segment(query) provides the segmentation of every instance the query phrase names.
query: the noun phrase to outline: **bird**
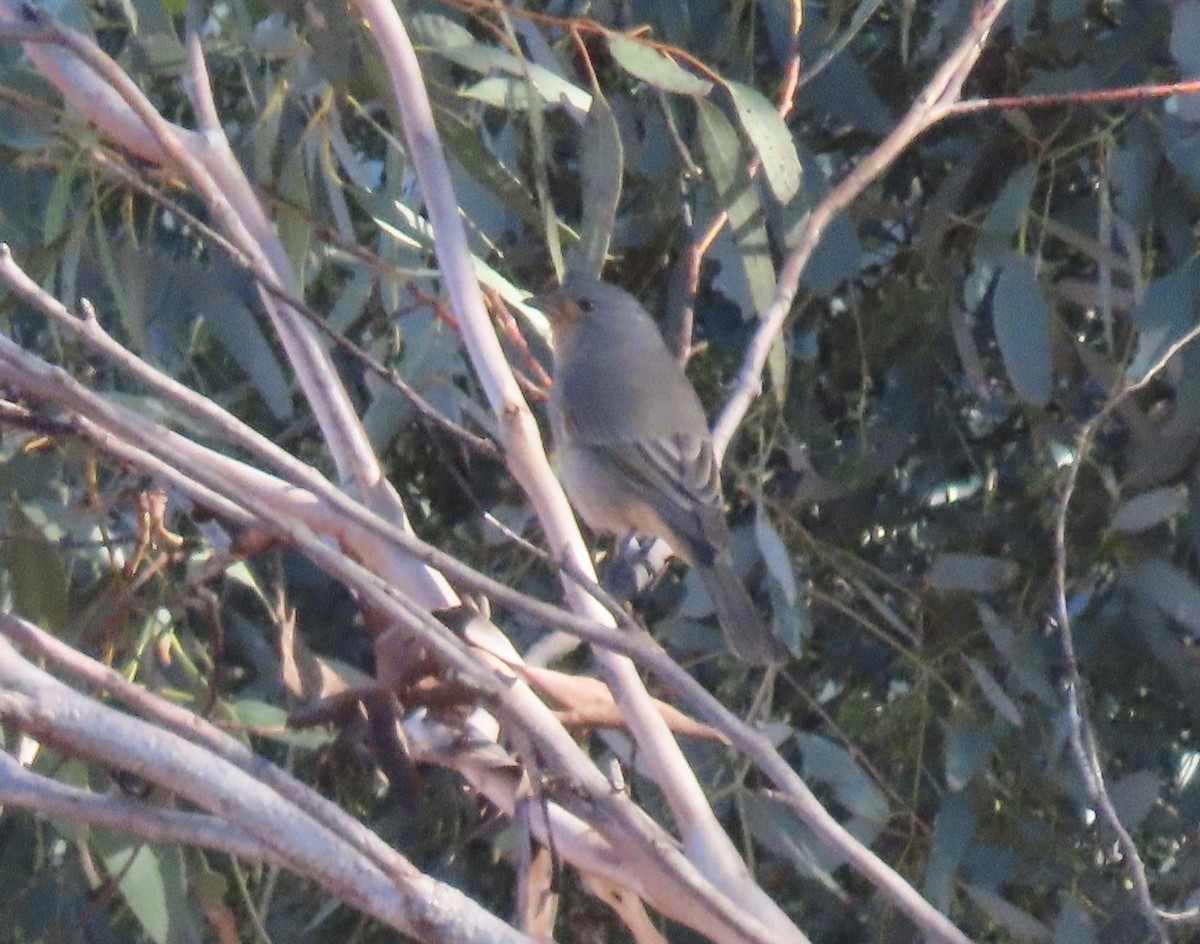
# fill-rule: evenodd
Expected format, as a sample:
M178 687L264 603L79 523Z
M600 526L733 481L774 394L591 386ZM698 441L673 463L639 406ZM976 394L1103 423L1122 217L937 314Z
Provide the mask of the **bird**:
M616 284L576 275L534 300L550 321L553 338L552 384L548 399L548 412L561 480L575 510L593 531L623 537L631 534L664 540L674 553L696 569L708 592L731 653L752 665L779 664L787 659L787 649L762 620L733 567L719 471L705 414L697 393L666 344L653 318L637 299Z

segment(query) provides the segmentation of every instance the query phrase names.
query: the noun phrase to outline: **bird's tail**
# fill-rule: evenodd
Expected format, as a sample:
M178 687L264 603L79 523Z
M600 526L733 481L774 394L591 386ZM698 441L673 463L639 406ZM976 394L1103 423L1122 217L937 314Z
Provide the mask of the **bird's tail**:
M778 664L787 660L788 654L783 644L761 619L740 579L728 561L718 558L712 565L696 567L709 594L729 648L736 657L747 663L758 665Z

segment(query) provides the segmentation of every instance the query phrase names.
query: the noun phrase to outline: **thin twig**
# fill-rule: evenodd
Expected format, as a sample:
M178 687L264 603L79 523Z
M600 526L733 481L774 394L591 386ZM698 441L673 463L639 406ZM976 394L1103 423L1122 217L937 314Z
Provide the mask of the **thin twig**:
M1077 764L1090 797L1117 836L1143 917L1150 925L1161 944L1170 944L1151 894L1144 864L1136 843L1124 825L1107 791L1096 740L1087 715L1082 688L1082 681L1075 649L1067 596L1067 558L1066 525L1069 507L1077 483L1079 470L1086 456L1099 420L1103 413L1082 427L1076 438L1074 461L1069 465L1054 523L1054 580L1056 620L1067 676L1066 688L1070 739Z
M947 116L973 114L993 110L1026 109L1087 105L1101 106L1110 104L1160 99L1180 95L1192 95L1200 93L1200 80L1193 79L1174 83L1130 86L1112 89L1018 96L971 99L955 103L946 109Z
M788 791L819 838L888 895L914 922L942 940L964 944L968 940L943 917L935 913L916 891L851 835L825 810L789 764L780 756L768 737L752 728L726 708L668 656L657 643L643 634L627 634L535 601L486 578L477 583L480 591L593 643L633 657L641 667L657 677L680 700L693 706L696 715L727 735L783 790ZM445 627L384 582L314 536L306 527L292 523L297 509L286 504L294 498L263 490L255 478L232 482L226 487L257 508L258 527L277 528L331 574L356 589L370 605L380 606L429 645L461 675L495 697L494 680L471 661L463 662L463 653L455 641L445 640ZM51 371L39 388L39 395L50 396L67 409L77 412L81 404L70 397L90 397L113 418L128 412L100 400L60 371ZM192 489L180 467L202 473L211 463L197 447L186 453L170 453L174 460L150 465L152 471L186 492ZM150 458L144 451L126 446L82 419L79 428L105 448L127 461L145 465ZM470 569L436 549L426 549L433 567L445 562L447 574L468 576ZM134 437L143 445L164 448L179 440L172 433L147 431ZM508 720L514 723L530 723L544 707L536 698ZM415 539L396 528L385 533L407 544ZM29 382L32 378L9 374L11 380ZM556 742L556 756L566 749L562 742ZM122 436L136 433L133 427L125 427ZM373 527L389 527L375 519Z
M480 940L503 940L516 944L528 944L527 940L456 890L424 875L408 864L406 871L384 871L338 835L245 771L184 738L133 717L72 690L24 658L7 639L0 639L0 715L40 741L75 755L107 763L166 787L263 843L294 872L311 877L328 890L393 927L415 935L467 943ZM14 618L0 614L0 626L8 627Z
M1099 412L1081 427L1075 439L1073 460L1069 466L1059 498L1053 533L1055 617L1067 673L1067 695L1070 738L1074 755L1089 795L1118 839L1141 912L1161 942L1170 941L1162 922L1185 922L1200 919L1200 910L1192 909L1182 912L1172 912L1161 909L1154 903L1144 863L1136 843L1122 822L1106 787L1098 740L1089 719L1074 641L1067 596L1068 554L1066 527L1071 504L1077 485L1079 472L1092 446L1096 433L1130 396L1154 380L1183 349L1200 337L1200 325L1196 325L1166 348L1139 379L1122 383L1109 397Z
M799 287L800 278L828 225L875 180L922 134L946 117L961 92L962 83L982 52L994 24L1010 0L989 0L975 9L970 27L931 79L907 113L880 144L857 164L854 168L810 213L797 244L780 269L774 303L760 316L760 325L746 353L741 370L713 431L714 451L719 458L723 455L734 433L761 390L761 380L770 352L781 332Z

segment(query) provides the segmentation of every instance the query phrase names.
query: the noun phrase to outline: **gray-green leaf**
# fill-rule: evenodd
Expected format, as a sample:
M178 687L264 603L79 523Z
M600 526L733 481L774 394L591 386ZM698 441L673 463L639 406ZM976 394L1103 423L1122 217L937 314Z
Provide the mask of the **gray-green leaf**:
M796 194L800 186L802 170L791 132L772 104L761 93L749 86L736 82L726 80L725 85L732 98L741 124L762 162L763 170L773 194L782 204L790 201Z
M712 82L699 78L682 67L670 57L649 45L629 38L619 33L607 32L606 36L611 54L618 64L631 75L663 91L694 96L707 96L712 88Z
M994 329L1006 370L1018 395L1023 399L1036 405L1043 405L1049 400L1052 386L1051 333L1051 311L1039 285L1031 261L1022 256L1011 256L1001 269L993 295Z

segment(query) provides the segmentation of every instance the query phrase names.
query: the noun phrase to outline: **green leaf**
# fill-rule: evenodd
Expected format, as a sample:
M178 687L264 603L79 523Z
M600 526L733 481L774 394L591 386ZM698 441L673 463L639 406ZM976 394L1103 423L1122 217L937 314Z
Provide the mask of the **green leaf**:
M754 838L792 864L797 871L817 881L833 893L840 895L844 892L828 867L822 863L815 839L807 826L791 808L776 800L751 793L742 800L747 827Z
M278 82L272 88L250 132L250 137L253 144L253 157L252 172L255 180L263 184L271 183L273 173L274 155L279 143L288 86L286 82Z
M1150 558L1121 570L1120 581L1154 603L1165 615L1179 623L1194 634L1200 634L1200 588L1189 575L1164 559Z
M258 728L283 727L287 720L287 712L280 707L260 700L246 698L229 702L228 706L238 723L250 727Z
M117 879L122 896L147 935L158 944L168 944L182 929L172 926L173 918L178 917L181 909L186 910L186 896L181 883L179 850L145 844L137 840L122 840L112 844L111 850L102 856L109 875Z
M769 518L761 502L757 507L754 527L756 540L761 554L773 579L779 586L788 604L794 605L799 596L798 589L790 555L781 537Z
M247 376L269 409L280 419L288 419L293 409L291 389L275 351L245 299L254 297L250 279L223 256L216 256L210 266L193 260L179 261L123 244L114 253L122 291L121 316L127 331L160 360L179 367L190 347L195 319L202 316L208 329Z
M276 226L299 285L305 284L305 269L313 239L312 220L312 204L309 183L305 168L306 140L301 140L290 152L276 182L276 186L282 199L277 215Z
M1163 778L1148 769L1125 775L1110 786L1109 794L1121 822L1129 830L1136 831L1156 804L1165 782Z
M171 17L183 13L186 8L186 0L178 0L174 3L162 0L122 0L122 7L130 17L131 26L134 31L143 35L150 33L161 35L169 35L175 42L181 53L183 48L177 37Z
M0 84L14 96L15 101L0 101L0 144L18 150L30 150L43 146L49 136L55 133L53 87L39 74L31 69L27 61L15 54L21 47L0 48ZM5 187L7 198L2 209L5 214L28 212L27 201L12 199L19 190ZM20 184L21 189L28 185L27 177Z
M77 166L75 161L67 161L54 179L53 188L45 205L46 209L43 218L43 240L46 245L50 245L59 239L67 227L67 208L73 205L72 197L76 176Z
M933 559L925 579L932 588L942 590L955 590L981 593L994 592L1010 584L1019 575L1019 567L1009 559L982 555L959 553L941 553Z
M795 737L803 758L803 775L808 779L824 783L833 788L835 799L858 817L884 822L890 814L890 806L886 797L845 748L825 738L804 732L798 732Z
M414 43L418 48L424 46L439 50L469 46L479 41L466 27L444 15L426 12L415 12L405 18L406 25Z
M798 595L794 602L788 601L780 584L771 579L768 583L768 594L777 633L793 655L800 655L806 642L811 639L813 630L811 612L805 595Z
M1027 213L1037 179L1037 168L1033 165L1026 165L1011 176L1000 193L991 203L980 227L976 245L976 263L986 262L999 264L1012 254L1015 237Z
M697 100L696 105L698 137L705 169L715 188L721 204L727 208L747 188L743 173L744 167L742 144L733 126L718 107L707 101Z
M335 738L332 732L318 728L302 729L291 729L287 727L287 713L277 706L253 699L240 699L227 704L238 723L253 729L256 735L272 741L307 750L316 750L332 742Z
M822 844L791 807L772 799L750 793L742 799L747 824L752 835L767 848L793 863L797 870L808 875L839 896L845 894L831 873L846 862L845 857ZM853 817L842 825L856 840L869 846L880 834L881 822Z
M771 382L771 388L778 404L782 405L785 401L787 380L787 372L789 361L787 349L782 336L775 339L768 353L767 366Z
M373 200L370 194L355 193L357 197L378 227L404 249L413 248L431 252L434 244L432 227L426 219L409 207L397 201ZM549 340L551 333L545 313L527 304L528 292L523 291L474 253L472 259L476 277L482 285L497 292L512 311L541 338Z
M583 214L580 243L575 252L571 270L597 279L601 275L613 235L622 186L623 166L623 151L619 127L615 116L605 97L597 91L594 96L583 131L581 146Z
M718 107L701 99L696 101L698 136L703 164L715 188L719 203L729 214L729 229L737 249L750 292L750 300L756 312L764 311L773 301L776 282L774 266L772 262L764 212L757 187L745 174L746 154L736 130ZM782 394L787 353L781 348L777 357L773 350L769 364L777 394Z
M22 527L8 535L0 546L0 560L9 574L13 608L16 613L50 632L57 634L66 628L69 611L69 572L63 551L46 537L29 527ZM14 525L23 519L14 517Z
M1192 260L1173 271L1150 282L1141 300L1130 313L1130 319L1138 330L1137 351L1127 371L1128 379L1135 381L1141 380L1174 343L1194 327L1200 317L1200 267Z
M119 7L128 21L131 32L135 34L138 32L138 12L133 0L118 0Z
M990 760L998 739L998 732L993 725L963 724L952 724L948 730L945 754L945 770L947 785L953 791L961 790L983 771Z
M1043 647L1043 641L1040 635L1027 631L1019 636L987 605L981 602L977 606L982 626L995 650L1004 659L1009 671L1011 680L1023 691L1033 696L1048 708L1056 710L1060 702L1050 681L1050 664Z
M802 274L802 285L822 295L832 295L843 282L857 275L862 264L863 249L853 220L845 214L839 214L827 225ZM772 215L772 230L777 240L789 249L794 249L806 230L812 208L826 198L832 189L825 175L827 164L801 142L797 142L797 149L803 168L802 189L798 197L787 205L778 207Z
M530 82L546 108L564 105L581 113L587 113L591 107L592 95L583 89L542 66L522 60L504 50L476 43L468 46L454 46L435 50L441 55L468 69L485 75L494 72L503 72L504 76L490 76L464 90L460 94L500 107L524 110L528 105L525 87Z
M1111 527L1116 531L1130 533L1145 531L1171 519L1186 510L1188 503L1187 489L1183 486L1168 486L1142 493L1127 500L1118 507L1112 516Z
M960 865L973 843L978 817L974 801L969 795L957 792L945 793L935 819L933 842L925 870L924 895L941 912L948 913L953 902L954 882Z
M1024 720L1019 708L988 669L976 659L967 656L968 666L986 699L1000 718L1019 728L1023 726Z
M619 33L605 31L605 35L613 58L626 72L663 91L694 96L707 96L713 87L713 82L699 78L679 65L675 60L647 43L632 39Z
M992 890L976 885L968 885L966 889L968 896L992 920L1011 934L1025 940L1046 941L1051 938L1051 932L1049 928L1026 911L1006 900Z
M1200 4L1194 2L1183 2L1173 5L1173 20L1171 29L1170 50L1182 74L1193 75L1200 71L1200 44L1196 44L1196 38L1200 33Z
M353 325L361 318L374 290L377 276L369 267L356 268L352 275L341 288L337 296L337 300L329 312L328 323L331 329L341 334L346 334Z
M503 160L501 156L489 149L477 128L462 121L460 116L440 108L435 114L438 130L448 151L467 173L486 188L512 212L528 224L540 225L542 217L537 201L524 182ZM579 239L575 233L560 225L559 229L563 237L573 241Z
M724 83L730 94L743 129L761 160L764 174L775 197L782 203L787 203L795 196L800 187L802 170L790 129L767 98L752 87L726 79Z
M1052 388L1052 317L1050 308L1040 287L1031 261L1025 257L1011 256L1000 270L993 295L994 328L998 345L1008 374L1018 395L1029 403L1042 406L1049 400Z
M1054 929L1053 944L1099 944L1099 940L1090 916L1081 903L1072 897L1064 896L1061 904L1059 914Z

